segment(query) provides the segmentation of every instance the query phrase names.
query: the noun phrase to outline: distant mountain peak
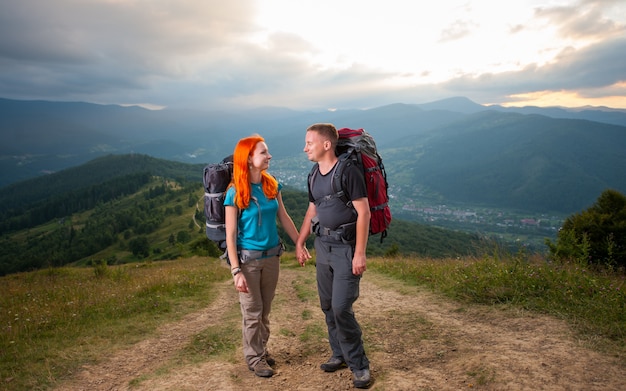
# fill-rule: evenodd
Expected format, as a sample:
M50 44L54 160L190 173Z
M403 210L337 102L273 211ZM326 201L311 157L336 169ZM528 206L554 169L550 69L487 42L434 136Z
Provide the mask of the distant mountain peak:
M485 110L486 108L485 106L478 104L474 102L468 98L464 97L452 97L448 98L423 104L416 105L424 110L442 110L453 111L462 113L469 114Z

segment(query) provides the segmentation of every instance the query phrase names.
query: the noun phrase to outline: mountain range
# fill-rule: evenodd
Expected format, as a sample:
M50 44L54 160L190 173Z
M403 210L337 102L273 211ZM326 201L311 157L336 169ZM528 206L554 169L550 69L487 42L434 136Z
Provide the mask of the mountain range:
M12 184L79 165L104 155L138 153L173 161L198 165L218 161L230 153L239 138L254 133L265 136L273 156L272 169L286 184L302 188L310 165L302 151L305 128L314 122L332 122L338 127L364 128L374 136L386 167L392 199L400 205L417 199L432 202L568 214L590 206L604 189L610 188L626 193L626 176L622 173L626 164L626 111L600 107L571 109L530 107L512 108L479 105L465 98L459 97L419 105L399 103L365 110L301 111L273 107L228 112L214 111L148 110L143 108L73 102L25 101L0 99L0 188L10 188Z

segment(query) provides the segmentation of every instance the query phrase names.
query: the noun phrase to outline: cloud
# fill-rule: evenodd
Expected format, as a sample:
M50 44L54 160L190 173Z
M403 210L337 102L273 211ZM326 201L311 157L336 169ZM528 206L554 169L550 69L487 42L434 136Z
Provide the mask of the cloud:
M621 0L578 1L559 7L544 7L513 21L491 24L494 19L481 19L486 6L474 1L444 0L435 7L404 3L402 11L386 10L398 20L385 27L380 16L384 9L361 4L343 33L335 26L325 26L306 12L287 15L291 26L303 24L309 33L318 28L325 33L323 41L316 41L310 35L284 30L269 31L258 23L259 7L269 5L259 0L88 0L0 0L0 92L4 97L22 99L77 100L92 102L127 104L140 103L170 107L223 108L231 106L286 106L294 108L367 107L398 102L424 102L451 96L465 95L479 102L507 101L511 95L546 90L569 90L596 97L622 91L624 78L624 26L617 22L625 10ZM528 63L518 58L519 45L548 30L566 39L567 49L561 42L528 51L545 51L544 60ZM341 49L351 44L366 51L361 57ZM442 82L424 82L453 73L455 78ZM329 39L340 43L337 50L328 50ZM377 60L382 58L394 66L386 68ZM351 11L352 7L347 1L339 8ZM486 67L494 65L506 71L491 71ZM340 6L328 1L329 12ZM499 31L510 40L495 39ZM505 12L508 6L500 5L497 12ZM436 15L438 23L427 25ZM418 18L420 23L410 23L412 17Z
M570 89L579 89L603 87L626 81L626 61L624 61L624 53L626 53L626 37L603 41L580 50L566 50L558 56L554 64L547 67L544 72L546 76L544 79L553 79L560 85Z
M157 2L135 1L93 1L79 3L69 0L48 1L44 0L2 0L3 4L0 19L0 87L2 91L29 91L43 87L42 94L60 97L82 96L90 90L106 95L107 91L121 89L132 95L133 91L152 88L156 82L193 79L197 71L213 63L220 64L227 62L237 47L246 49L246 37L255 31L252 21L254 13L254 1L193 1L189 0ZM49 81L41 86L42 79Z
M626 53L626 38L622 37L605 41L577 50L570 48L561 52L553 62L544 66L530 65L519 71L506 72L499 74L486 73L475 77L466 76L460 77L442 84L446 90L469 94L474 96L482 94L490 94L497 99L505 100L507 96L531 93L541 91L574 91L583 96L589 91L588 97L597 96L599 88L608 87L612 88L614 92L621 90L618 86L626 81L626 62L622 53Z
M146 102L164 106L191 105L198 107L211 107L236 105L310 105L325 106L325 101L341 102L352 93L366 90L384 75L357 63L346 69L324 69L323 65L310 62L310 55L317 50L311 43L294 34L285 32L272 34L260 44L250 39L258 30L254 23L254 1L177 1L153 2L131 1L92 1L81 5L69 0L50 2L34 0L22 0L6 8L9 12L3 14L0 28L0 42L0 91L27 98L32 95L63 100L80 100L123 103Z
M567 6L562 6L542 8L537 8L535 12L535 16L541 19L545 19L549 24L557 27L561 36L568 38L581 39L579 38L592 39L601 39L606 37L624 33L626 27L618 24L606 15L613 10L616 12L624 12L623 5L620 0L582 0L577 3Z
M228 40L236 26L229 25L210 13L211 9L207 7L190 7L194 2L180 1L177 7L158 8L150 2L126 1L93 1L78 3L74 1L60 0L53 3L39 0L24 0L3 8L2 33L1 47L3 56L13 56L17 59L73 63L79 60L92 63L104 61L143 61L147 63L163 53L171 53L177 56L188 55L205 46L210 46ZM153 65L168 63L164 57ZM187 14L184 19L178 17L184 10Z
M472 29L476 27L476 24L471 22L461 20L457 20L441 31L441 36L439 42L445 43L446 42L462 39L463 37L467 36L471 33Z

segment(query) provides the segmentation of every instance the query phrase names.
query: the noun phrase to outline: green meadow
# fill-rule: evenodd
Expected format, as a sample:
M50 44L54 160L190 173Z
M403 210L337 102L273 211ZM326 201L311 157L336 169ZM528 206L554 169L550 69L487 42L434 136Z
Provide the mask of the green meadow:
M227 269L219 258L191 257L170 261L148 262L109 266L103 263L87 267L60 267L0 277L0 390L43 390L75 372L86 363L91 363L111 352L146 338L160 326L209 305L216 295L216 284L231 278ZM624 274L590 269L583 265L549 263L535 256L500 257L493 255L480 258L475 257L442 259L399 257L395 258L379 257L369 259L369 271L386 275L410 285L418 285L463 303L499 306L555 316L568 322L579 335L583 344L626 361L626 288ZM299 288L298 295L314 296L314 279ZM294 267L292 254L286 253L283 267ZM215 344L214 349L234 349L235 343ZM211 335L212 341L229 341L226 335ZM223 333L233 335L225 328Z

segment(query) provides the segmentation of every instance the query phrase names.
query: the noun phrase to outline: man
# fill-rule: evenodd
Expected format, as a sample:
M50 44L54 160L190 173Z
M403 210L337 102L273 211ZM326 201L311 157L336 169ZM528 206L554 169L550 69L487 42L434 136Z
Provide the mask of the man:
M368 388L371 382L369 364L364 350L361 329L355 317L352 307L359 295L359 285L361 277L366 268L366 249L369 232L370 212L365 181L361 169L353 165L346 165L340 178L332 178L336 174L339 160L335 151L338 139L338 132L332 124L314 124L307 128L304 151L310 160L316 163L309 184L309 204L296 245L297 258L302 266L310 256L303 251L306 239L311 232L315 233L316 267L318 291L322 310L325 316L332 355L327 362L321 365L321 369L327 372L333 372L347 365L353 373L353 383L356 388ZM351 207L334 193L331 180L341 180L344 191L351 202Z

